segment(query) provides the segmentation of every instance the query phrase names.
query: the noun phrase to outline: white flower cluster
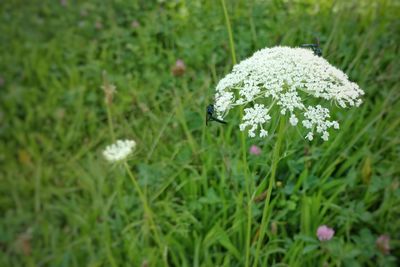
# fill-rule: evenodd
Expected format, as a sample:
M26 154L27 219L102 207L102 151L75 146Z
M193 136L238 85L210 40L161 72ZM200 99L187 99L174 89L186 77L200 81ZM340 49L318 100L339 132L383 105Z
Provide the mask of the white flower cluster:
M248 130L249 137L257 136L255 132L259 129L259 136L263 137L267 135L265 124L271 119L269 112L274 106L278 107L281 115L290 114L289 123L294 126L298 124L300 118L302 118L302 125L309 131L305 138L312 140L315 132L321 135L322 140L328 140L329 136L328 129L332 127L338 130L339 124L335 121L329 121L330 114L328 109L318 105L314 107L304 103L304 99L312 97L323 100L333 101L343 108L350 106L359 106L362 102L360 98L364 93L357 84L349 81L347 75L327 62L324 58L314 55L312 50L302 48L278 47L263 49L233 67L233 71L224 77L217 85L214 105L218 118L223 119L233 106L252 104L254 107L244 108L245 114L240 125L240 131Z
M272 118L268 115L268 111L263 104L255 104L253 108L248 108L244 109L245 114L243 118L243 123L239 126L242 131L249 126L252 128L248 131L249 136L251 137L255 137L255 129L256 131L259 125L260 127L260 136L263 137L268 135L268 132L261 126Z
M329 110L318 105L315 107L309 106L304 114L305 120L302 121L303 126L308 129L316 128L316 132L322 134L321 138L326 141L327 141L329 137L329 133L327 131L328 128L332 127L335 129L339 129L339 125L337 121L330 121L326 119L330 117ZM307 134L306 138L311 141L313 138L313 132L311 131Z
M112 162L117 162L126 159L133 151L136 145L136 142L132 140L117 140L114 144L107 146L103 152L103 155L107 161Z

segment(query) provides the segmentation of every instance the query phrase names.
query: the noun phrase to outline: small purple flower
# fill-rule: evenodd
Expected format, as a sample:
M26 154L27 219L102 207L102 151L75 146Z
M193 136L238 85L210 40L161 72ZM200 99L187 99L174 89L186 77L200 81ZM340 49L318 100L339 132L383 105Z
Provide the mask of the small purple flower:
M140 27L140 25L138 21L137 20L133 20L131 23L131 27L134 29L136 29Z
M80 14L81 17L87 17L88 13L89 12L85 9L81 9Z
M0 78L0 87L2 87L3 86L5 82L3 77L1 75Z
M185 68L185 64L183 60L179 59L178 59L175 64L175 66L182 68Z
M96 20L95 27L97 30L101 30L103 27L103 25L101 21L97 21Z
M376 241L376 245L379 250L384 254L389 254L390 252L390 237L387 235L380 235L377 239Z
M261 148L255 145L252 145L249 150L249 153L253 155L260 155L262 151Z
M179 59L178 59L172 69L172 74L175 76L181 76L185 73L186 67L186 66L183 60Z
M319 240L322 241L327 241L331 239L334 235L335 231L331 228L325 225L322 225L318 227L316 234Z

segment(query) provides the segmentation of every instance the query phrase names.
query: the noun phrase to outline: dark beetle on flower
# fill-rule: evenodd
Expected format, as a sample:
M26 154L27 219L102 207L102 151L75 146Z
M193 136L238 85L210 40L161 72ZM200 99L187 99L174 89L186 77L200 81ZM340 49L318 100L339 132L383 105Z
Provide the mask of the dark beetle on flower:
M214 117L213 115L214 111L214 106L215 105L211 104L207 106L206 115L206 125L208 125L208 122L211 121L215 121L223 124L227 124L227 122L226 122Z
M314 44L304 44L299 47L307 48L311 48L313 50L314 54L318 56L322 56L322 48L321 50L320 45L319 38L316 38L316 43Z

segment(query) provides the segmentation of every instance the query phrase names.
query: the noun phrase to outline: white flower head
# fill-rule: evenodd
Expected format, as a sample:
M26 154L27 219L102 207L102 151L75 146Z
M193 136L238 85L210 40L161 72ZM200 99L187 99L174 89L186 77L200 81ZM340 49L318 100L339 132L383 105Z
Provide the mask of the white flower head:
M272 118L268 115L268 111L263 104L255 104L254 107L244 109L245 115L243 116L243 120L242 124L239 125L241 131L244 131L247 127L251 127L248 131L249 136L254 137L255 135L254 131L256 131L259 126L260 130L260 137L264 137L268 135L267 131L264 130L262 125L266 123L267 121L271 119Z
M103 155L107 161L112 162L116 162L121 161L127 158L133 151L137 143L133 140L117 140L114 144L107 146L103 152Z
M315 132L320 135L323 140L329 140L328 128L339 129L339 123L335 121L329 121L330 116L328 108L321 107L323 103L335 102L341 107L359 106L364 92L356 83L349 81L347 75L327 62L324 58L314 55L312 50L301 48L279 47L266 48L257 52L251 57L234 66L232 72L221 79L216 88L215 103L215 110L218 118L223 119L234 106L243 105L253 106L245 108L240 130L247 130L250 137L258 135L262 137L267 136L266 125L271 119L269 112L273 107L278 108L280 115L290 114L289 122L293 126L299 125L299 121L309 131L305 138L311 141ZM305 102L311 98L316 99L319 104L314 107Z
M298 122L298 121L297 117L293 114L292 114L289 120L291 125L296 126Z

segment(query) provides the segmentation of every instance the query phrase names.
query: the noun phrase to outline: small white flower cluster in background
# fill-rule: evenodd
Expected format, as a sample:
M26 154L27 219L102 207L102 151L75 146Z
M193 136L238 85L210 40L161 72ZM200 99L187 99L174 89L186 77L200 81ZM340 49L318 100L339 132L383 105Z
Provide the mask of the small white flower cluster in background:
M289 121L291 125L296 126L300 119L305 128L309 130L305 138L312 140L315 132L321 135L322 140L328 140L329 136L328 129L332 127L338 129L338 122L329 120L330 115L328 109L321 106L322 100L333 101L343 108L350 106L359 106L362 102L360 98L364 93L357 84L349 81L347 75L327 62L324 58L314 55L312 50L302 48L277 47L263 49L233 67L233 71L224 77L217 85L214 105L218 118L223 119L233 106L252 104L252 107L245 108L240 129L242 131L247 130L250 137L255 137L257 129L260 137L267 136L266 124L271 120L269 112L273 107L278 107L281 115L290 114ZM317 98L319 103L316 107L305 104L305 98Z
M107 146L103 152L103 155L106 160L110 162L117 162L126 159L133 151L136 145L136 142L132 140L117 140L114 144Z

